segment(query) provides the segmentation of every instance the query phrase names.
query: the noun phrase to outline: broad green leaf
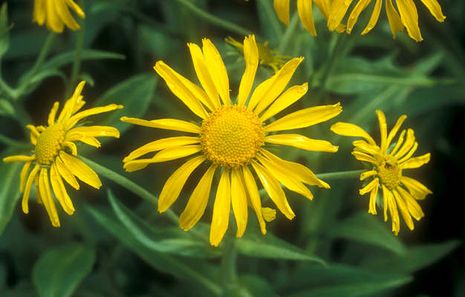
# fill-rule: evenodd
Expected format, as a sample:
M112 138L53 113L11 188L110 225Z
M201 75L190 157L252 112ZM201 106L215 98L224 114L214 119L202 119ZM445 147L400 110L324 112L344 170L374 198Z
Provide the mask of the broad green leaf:
M301 249L270 234L265 236L249 233L239 240L236 240L236 245L239 253L252 257L284 260L307 261L316 262L324 265L324 260L316 256L312 255Z
M5 54L9 47L9 32L10 28L8 24L8 11L7 4L6 2L1 6L0 11L0 61L2 57Z
M370 259L365 262L365 267L378 271L400 273L411 273L422 269L436 262L451 252L460 245L458 241L449 241L438 244L428 244L410 248L401 256L394 255L382 257L377 257L373 259Z
M189 281L196 282L202 285L211 292L217 295L222 291L221 287L217 285L217 279L218 271L209 264L192 259L176 256L172 256L149 249L138 241L121 222L104 211L94 208L87 207L87 210L92 216L102 227L116 238L119 242L154 268L160 271L171 274L175 276Z
M15 112L13 105L8 100L4 99L0 99L0 114L2 114L13 115Z
M21 163L16 163L6 164L0 161L0 225L0 236L3 232L5 227L11 219L13 212L16 207L17 202L20 196L19 189L19 183L20 179L19 175L21 167Z
M76 243L75 243L47 250L39 259L34 266L32 274L33 282L40 297L67 297L72 295L82 281L91 271L94 264L96 255L95 250L82 244Z
M127 208L109 191L108 196L113 210L120 221L127 229L130 234L142 245L149 249L157 252L194 257L212 257L219 256L219 252L218 249L212 248L209 244L207 239L199 238L195 238L190 234L185 233L177 228L173 231L159 228L155 229L150 226Z
M280 296L275 292L274 292L272 287L270 283L265 280L257 275L249 274L251 275L244 275L239 278L239 283L242 288L240 292L244 296L257 296L276 297Z
M361 212L339 222L330 232L330 236L338 238L342 238L361 242L376 246L398 254L402 254L405 252L405 248L401 242L389 230L379 219L364 212Z
M124 115L131 117L142 117L146 113L154 94L158 81L155 75L142 74L130 78L115 86L102 95L100 99L95 102L93 106L100 106L113 103L121 104L125 107L121 110L110 113L102 119L101 124L112 126L118 128L121 133L128 129L130 125L120 121L120 117Z

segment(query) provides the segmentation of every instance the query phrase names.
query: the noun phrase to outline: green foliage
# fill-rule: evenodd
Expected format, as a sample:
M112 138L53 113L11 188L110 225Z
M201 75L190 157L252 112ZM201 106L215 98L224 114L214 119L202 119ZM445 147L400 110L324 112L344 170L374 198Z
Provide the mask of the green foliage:
M0 164L0 183L3 187L0 187L0 237L5 227L10 220L16 208L18 199L21 197L18 192L19 188L19 173L21 168L20 164Z

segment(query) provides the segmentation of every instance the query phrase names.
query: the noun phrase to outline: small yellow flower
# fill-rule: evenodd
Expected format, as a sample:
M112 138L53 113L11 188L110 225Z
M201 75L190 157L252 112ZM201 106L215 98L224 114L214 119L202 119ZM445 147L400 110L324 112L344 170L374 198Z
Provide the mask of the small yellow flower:
M261 43L257 43L258 52L259 56L259 64L272 68L274 72L277 72L291 57L281 55L276 51L270 48L268 41ZM243 54L243 44L231 37L225 38L225 42L231 45L237 49Z
M297 11L300 19L305 29L313 36L317 36L313 15L313 1L317 5L320 10L325 18L328 19L331 8L331 2L335 0L297 0ZM280 21L286 25L289 25L290 5L290 0L274 0L274 8L277 14ZM338 29L338 31L343 30L342 24Z
M152 163L158 163L186 157L190 158L172 174L165 183L158 200L158 210L163 213L176 201L189 176L200 167L208 167L202 177L192 193L186 207L180 217L180 227L186 231L192 228L204 214L209 198L215 173L220 175L214 204L210 235L210 243L215 246L219 245L228 227L231 207L237 224L237 238L245 233L248 217L248 204L255 211L262 233L266 233L265 221L274 220L275 212L269 208L263 208L255 179L256 175L276 207L290 220L295 216L280 185L311 199L313 195L305 184L328 188L328 184L318 178L311 170L300 164L284 160L264 148L269 145L285 145L311 151L336 152L338 148L327 141L308 138L299 134L275 134L275 132L308 127L328 120L338 115L342 110L340 104L312 107L297 111L269 122L275 116L305 95L308 87L306 83L285 89L303 58L292 58L274 75L260 84L252 91L255 76L259 62L258 48L253 35L245 38L243 46L246 65L236 100L231 101L228 73L218 50L209 39L203 39L203 49L195 44L188 44L196 73L202 87L195 84L171 68L161 60L156 63L154 69L165 81L170 89L198 118L197 123L174 119L145 120L134 118L122 117L123 121L134 124L153 128L180 131L190 135L165 138L151 142L131 152L123 161L126 171L140 170Z
M86 82L80 82L71 98L67 100L61 112L57 117L60 102L55 102L48 117L48 126L38 126L28 125L27 127L30 131L30 141L35 147L32 155L16 155L3 158L4 162L20 161L25 163L20 174L20 192L23 193L22 200L22 208L24 213L29 213L29 198L33 184L35 184L37 198L44 206L54 227L60 227L60 222L53 197L59 202L65 212L70 215L74 214L75 209L65 187L63 180L78 191L80 187L77 179L97 189L101 187L101 181L95 172L77 157L78 151L75 142L78 141L99 148L101 143L95 137L114 137L119 138L119 132L116 128L107 126L77 126L80 121L92 115L103 113L122 108L121 105L112 104L80 111L85 104L81 92Z
M418 14L414 0L398 0L393 3L393 0L376 0L373 7L372 13L367 25L361 34L366 34L374 28L379 18L383 1L384 1L386 12L393 38L395 38L396 34L406 28L409 36L413 39L418 42L423 40L419 27L418 20ZM328 21L328 26L330 30L334 30L339 27L344 17L347 13L352 3L355 3L347 19L346 32L350 34L360 15L369 5L372 0L333 0ZM446 18L443 14L441 7L436 0L422 0L421 2L427 7L430 12L439 22L443 22Z
M65 26L74 31L79 29L80 25L77 23L72 14L71 11L74 11L75 14L82 19L85 18L85 14L83 10L72 0L34 0L34 4L33 21L42 26L45 24L47 28L57 33L62 33Z
M372 168L360 174L360 180L372 179L360 191L361 196L370 193L369 209L368 213L377 215L376 207L378 192L382 191L382 200L384 211L384 218L387 222L389 210L392 223L392 230L397 236L400 228L399 210L409 230L414 230L412 217L418 221L425 215L416 200L423 200L427 195L432 193L428 188L416 180L405 175L406 170L418 168L430 161L430 153L416 157L412 157L419 145L415 140L414 131L411 129L403 130L395 143L393 141L406 118L405 114L401 116L388 134L385 114L381 111L376 111L379 120L381 145L377 145L372 137L362 128L354 124L339 122L332 126L331 130L339 135L364 138L353 142L355 148L352 153L357 160L369 163Z

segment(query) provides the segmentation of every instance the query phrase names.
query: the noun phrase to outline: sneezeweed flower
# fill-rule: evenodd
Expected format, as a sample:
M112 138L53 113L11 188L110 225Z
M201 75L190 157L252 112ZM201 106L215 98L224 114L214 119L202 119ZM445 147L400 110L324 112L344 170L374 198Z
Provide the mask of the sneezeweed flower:
M416 180L405 175L406 170L418 168L429 162L430 158L430 152L414 158L413 154L417 151L418 146L412 129L403 130L396 142L393 142L401 126L407 117L402 114L388 134L386 118L382 111L377 111L380 130L380 145L376 144L373 138L362 128L354 124L339 122L332 126L331 130L339 135L364 138L353 142L355 148L352 153L357 160L368 163L371 168L360 175L360 181L371 179L360 191L361 196L370 193L368 213L377 215L376 205L381 203L384 210L384 221L388 220L388 211L391 217L393 234L398 235L400 228L399 211L408 228L413 231L414 227L412 217L418 221L424 216L423 211L416 200L423 200L427 195L433 193L425 186Z
M261 43L257 42L258 53L259 57L259 64L272 68L274 72L277 72L287 61L291 59L291 57L281 55L279 52L270 48L268 41ZM243 54L243 44L235 39L231 37L225 38L225 42L236 48L238 50Z
M291 59L274 75L260 84L252 91L255 76L259 62L258 48L253 35L245 38L243 46L246 65L236 100L231 100L228 74L220 53L209 39L203 39L202 49L196 44L188 44L196 73L202 88L175 71L162 61L156 62L154 69L165 81L170 90L198 117L198 124L176 119L165 119L147 120L123 117L123 121L141 126L185 132L190 135L158 139L131 152L123 161L126 171L140 170L151 164L189 157L167 180L159 196L158 210L163 213L176 201L186 181L201 164L205 163L208 167L192 193L186 207L180 217L180 227L186 231L192 228L204 214L209 198L215 173L220 175L214 203L210 234L210 243L215 246L219 245L228 227L231 207L237 226L236 237L241 237L246 230L249 202L256 214L262 233L266 233L265 221L273 220L275 215L272 209L262 207L254 172L275 205L289 220L295 217L281 185L312 200L313 196L305 184L328 188L328 184L321 180L308 168L300 164L284 160L265 148L269 145L285 145L311 151L336 152L338 148L327 141L312 139L299 134L274 134L276 132L307 127L326 121L338 115L342 109L340 104L312 107L293 112L274 121L269 120L304 96L307 91L307 83L286 88L302 58ZM147 154L152 154L146 158L142 157Z
M377 24L382 7L384 1L387 18L389 23L393 38L395 38L397 33L402 31L406 28L408 35L413 39L418 42L423 40L420 30L418 20L418 12L414 0L398 0L394 2L391 0L376 0L374 4L370 19L361 34L364 35L371 31ZM331 9L330 16L328 20L328 26L330 30L334 30L339 27L344 18L348 13L350 7L353 7L347 18L346 32L350 34L354 26L358 21L359 17L363 11L369 7L371 0L334 0ZM422 0L422 2L438 22L443 22L446 18L443 14L441 7L436 0Z
M29 200L32 186L35 184L37 200L43 204L53 227L60 227L60 221L53 197L57 200L67 214L72 215L75 210L73 203L67 192L64 181L78 191L80 187L78 179L96 189L100 188L102 184L97 174L78 157L78 150L75 142L81 142L98 148L101 144L96 137L112 137L119 138L119 132L116 128L107 126L86 126L80 125L81 121L90 116L111 111L122 108L121 105L112 104L80 111L85 104L81 92L86 82L81 82L77 87L73 95L65 103L62 110L58 116L59 102L55 102L49 114L46 126L38 126L28 125L27 127L30 131L30 140L34 148L32 155L15 155L4 158L3 162L12 162L16 161L25 162L20 174L20 192L22 192L22 208L24 213L29 213Z
M314 21L313 12L313 1L327 20L331 10L331 5L334 0L297 0L297 12L302 24L307 31L313 36L317 36L317 33ZM290 0L274 0L274 8L277 14L279 20L286 25L289 25L290 5ZM345 26L341 25L336 28L337 31L343 31Z
M65 26L74 31L80 29L80 25L75 19L72 13L73 12L82 19L86 16L84 12L74 0L34 0L34 4L33 21L41 26L45 25L48 29L57 33L62 33Z

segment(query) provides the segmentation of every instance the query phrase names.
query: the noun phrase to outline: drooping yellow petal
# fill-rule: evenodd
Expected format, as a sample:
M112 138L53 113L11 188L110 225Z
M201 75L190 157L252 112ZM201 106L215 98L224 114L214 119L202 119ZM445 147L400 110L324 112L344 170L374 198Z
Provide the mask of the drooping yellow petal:
M211 185L214 174L216 170L216 165L211 165L208 169L194 189L184 210L181 215L179 220L180 226L184 231L190 230L197 223L204 213L209 199L211 189Z
M411 169L418 168L426 164L430 161L431 154L429 153L425 153L427 154L413 158L411 158L400 164L400 167L403 169Z
M295 216L295 215L290 206L288 202L284 192L281 187L278 181L262 166L256 162L252 162L252 165L264 188L274 203L281 212L291 221Z
M380 150L380 148L376 145L372 145L368 143L364 140L357 140L352 142L355 148L354 151L356 151L368 154L374 156L378 155Z
M291 146L305 150L309 151L338 152L338 147L331 144L330 142L323 140L312 139L302 135L298 134L278 134L274 135L270 135L265 137L265 142L269 143L276 144Z
M251 204L256 214L257 219L260 227L261 232L264 236L266 233L266 226L262 210L262 205L261 200L255 180L252 173L247 166L242 166L242 173L244 178L245 186Z
M231 105L230 97L229 80L227 71L225 65L221 56L217 49L211 41L205 37L202 41L202 47L205 61L209 61L206 64L211 77L213 78L213 82L222 101L224 105Z
M348 18L347 23L347 27L346 29L347 33L351 33L354 26L357 22L361 13L362 13L371 2L371 0L359 0L354 7L351 12Z
M72 172L78 179L87 184L97 189L99 189L102 185L102 184L97 174L87 165L84 162L77 158L62 151L59 155L59 157L70 172Z
M432 191L418 181L414 179L410 178L406 176L402 176L401 181L401 182L408 190L415 199L419 200L423 200L428 194L432 194Z
M313 10L312 6L313 0L297 0L297 9L299 17L305 29L313 36L317 36L317 34L314 22L313 15Z
M72 215L74 213L75 209L73 204L65 188L62 180L61 177L58 172L56 166L56 164L52 164L50 168L50 179L53 191L57 199L64 210L68 215Z
M37 178L40 170L40 166L39 165L35 165L33 169L31 171L28 177L24 187L24 190L22 198L22 209L25 214L29 214L28 200L29 202L30 193L32 185Z
M150 120L146 120L135 118L125 117L121 117L121 121L137 125L146 127L162 129L178 131L192 133L200 133L201 130L199 126L195 124L189 122L176 119L166 119Z
M273 122L265 127L265 132L270 132L284 130L289 130L307 127L329 120L335 117L342 112L342 108L339 102L338 104L321 106L312 107L300 110L285 116Z
M378 196L379 184L379 179L377 178L373 179L376 180L376 184L373 188L370 193L369 204L369 208L368 213L373 215L377 215L376 204Z
M377 165L378 163L378 161L372 156L365 153L363 153L359 151L354 151L351 153L357 160L370 163L374 165Z
M402 197L406 203L409 211L413 218L414 217L418 222L424 215L424 214L421 208L417 202L412 195L401 187L397 187L396 189Z
M288 107L303 97L307 93L308 89L308 83L303 83L305 84L293 86L289 88L275 100L271 106L264 111L260 118L263 122L280 112Z
M112 137L119 138L120 134L118 130L116 128L108 126L80 126L82 127L77 127L70 130L68 132L66 136L68 137L74 135L74 134L90 136L95 137Z
M45 0L34 0L33 20L35 22L40 25L44 25L46 16Z
M236 237L241 238L246 230L248 218L247 200L246 189L243 184L242 173L239 168L235 168L231 170L231 189L234 189L231 193L231 199L234 216L236 221L237 227Z
M330 31L334 31L341 23L347 11L353 0L334 0L331 6L331 10L328 21L327 20L327 25Z
M362 181L368 178L369 177L373 177L371 176L377 175L377 171L375 170L368 170L370 171L366 171L362 173L361 173L360 177L360 181Z
M406 28L409 36L413 39L418 42L422 41L423 39L420 32L418 21L418 15L417 10L415 4L412 0L404 0L402 1L396 1L397 6L401 17L402 22Z
M28 156L26 155L12 155L14 156L10 156L3 158L3 162L7 163L12 162L28 162L33 161L36 159L35 155Z
M391 31L393 38L395 38L397 33L403 31L404 26L403 25L400 16L397 11L394 7L392 0L386 0L385 5L386 12Z
M159 196L158 205L158 211L161 213L165 212L177 199L184 185L189 177L192 173L199 165L205 161L205 156L197 156L187 161L174 172L168 179L165 183L161 192Z
M80 189L80 186L74 175L72 173L64 163L61 158L56 158L55 160L55 164L58 172L63 179L71 186L75 189L78 190Z
M230 172L228 169L224 169L221 175L219 183L213 208L213 212L211 225L210 232L210 241L211 245L216 246L221 242L228 227L229 223L230 212L231 202L231 191Z
M57 0L53 1L55 2L57 13L60 17L61 21L69 28L72 30L78 30L80 27L72 15L65 1L63 0Z
M384 197L384 199L387 199L387 201L391 218L392 226L392 232L397 236L400 230L400 221L398 207L392 191L389 190L385 193L383 193Z
M33 162L26 162L23 166L20 173L20 193L23 193L25 185L27 180L30 167L32 163Z
M357 137L361 137L363 138L371 144L375 145L376 144L372 137L362 128L354 124L343 122L337 122L337 123L331 126L330 130L337 134L342 136Z
M358 191L360 195L364 195L369 192L370 192L376 187L379 185L379 181L376 177L376 179L374 179L364 187Z
M47 28L57 33L59 33L63 32L64 26L64 25L57 12L55 2L53 1L45 1L45 9L46 17L45 21Z
M77 113L70 117L68 121L66 123L66 128L70 128L76 125L77 122L87 117L98 114L104 113L115 110L120 109L124 108L123 107L122 105L114 104L108 104L110 105L99 107L91 108Z
M289 25L289 13L290 15L289 9L290 5L289 0L274 0L274 8L277 14L279 20L283 23L287 25Z
M207 114L200 102L186 85L179 78L179 74L169 66L162 61L157 61L154 67L155 71L162 77L173 94L178 98L195 114L204 120L207 116Z
M422 3L427 7L431 14L435 17L437 21L442 22L446 19L446 18L443 13L440 4L436 1L438 0L421 0Z
M393 193L398 209L399 209L404 221L409 229L413 231L414 227L413 221L410 214L408 210L408 208L403 198L398 192L394 190Z
M60 227L60 222L54 201L51 192L49 178L48 173L48 169L42 168L39 175L39 185L38 187L40 196L46 210L50 219L51 223L53 227Z
M255 35L249 35L244 39L244 43L243 47L245 64L245 70L240 82L239 91L237 98L237 104L241 106L245 104L248 98L254 82L255 77L259 62L259 53L257 45L255 39Z
M372 13L367 25L364 29L361 34L364 35L370 32L375 26L379 18L380 13L382 5L382 0L376 0Z

